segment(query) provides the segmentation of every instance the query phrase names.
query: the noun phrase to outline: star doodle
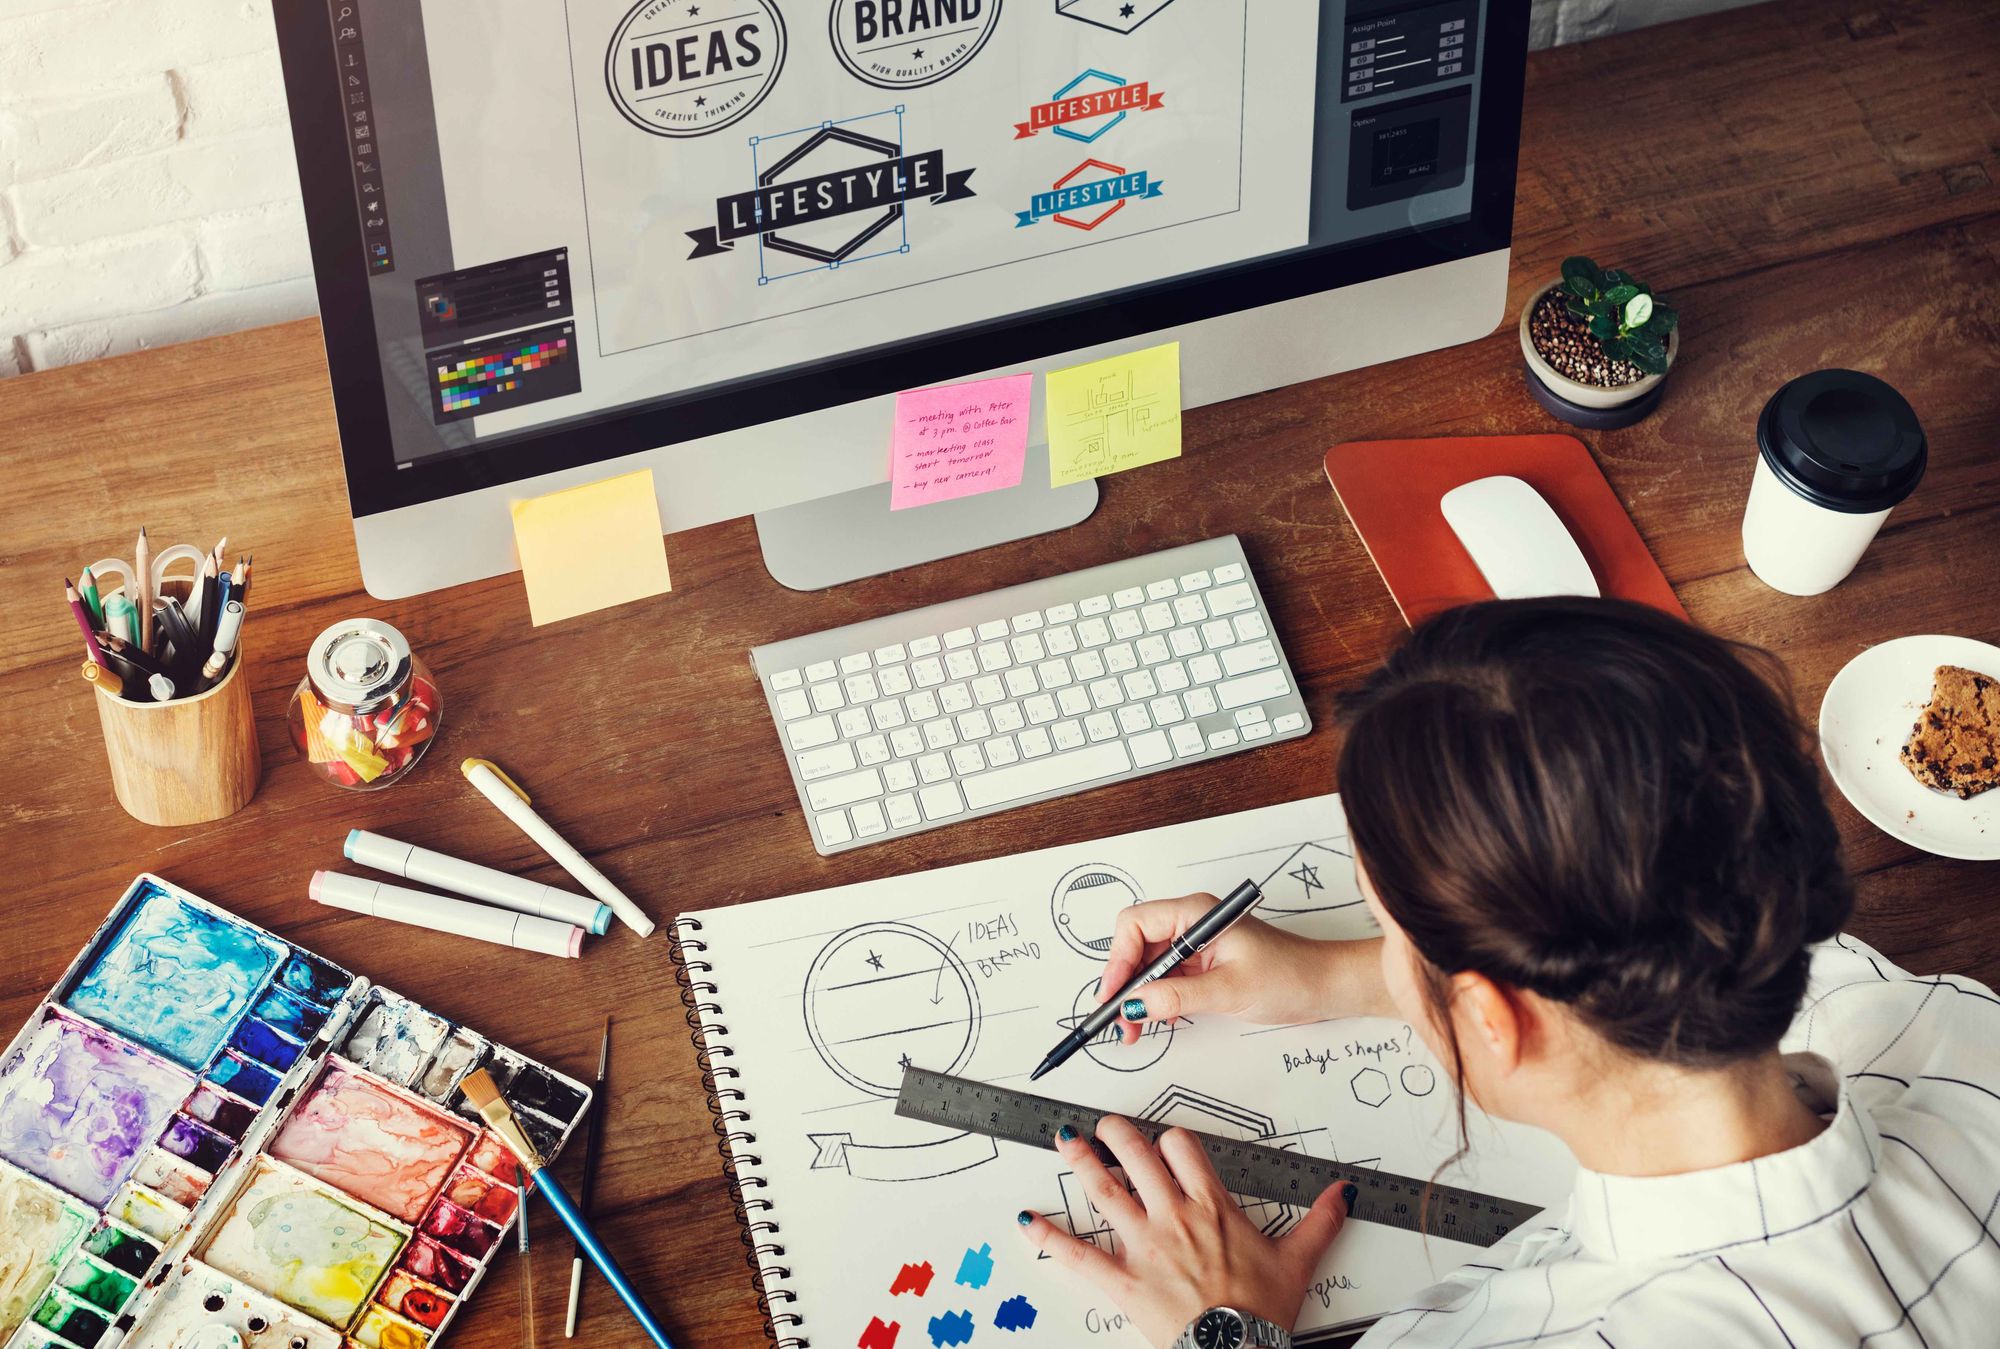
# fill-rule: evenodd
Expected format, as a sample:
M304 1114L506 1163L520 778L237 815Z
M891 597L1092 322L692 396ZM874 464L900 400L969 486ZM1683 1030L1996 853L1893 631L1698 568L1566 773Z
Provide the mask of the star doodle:
M1134 6L1131 4L1124 4L1119 11L1120 17L1131 17L1134 13Z
M871 948L865 962L874 968L879 972L884 969L883 959L876 953Z
M907 1072L912 1066L912 1061L906 1053L899 1056L899 1066Z
M687 11L688 17L698 17L700 10L698 6L690 6Z
M694 102L694 106L699 107L705 107L707 102L705 96L697 96Z
M1325 888L1319 878L1316 865L1309 863L1302 863L1299 868L1287 874L1293 878L1300 880L1304 886L1309 897L1313 891Z

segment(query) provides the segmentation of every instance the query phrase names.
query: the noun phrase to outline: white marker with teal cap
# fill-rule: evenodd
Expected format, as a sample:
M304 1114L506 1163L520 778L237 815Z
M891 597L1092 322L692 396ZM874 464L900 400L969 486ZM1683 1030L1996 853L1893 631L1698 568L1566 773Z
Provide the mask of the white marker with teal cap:
M614 916L609 906L596 900L358 828L349 832L343 847L344 855L354 863L508 909L581 927L593 935L604 935Z

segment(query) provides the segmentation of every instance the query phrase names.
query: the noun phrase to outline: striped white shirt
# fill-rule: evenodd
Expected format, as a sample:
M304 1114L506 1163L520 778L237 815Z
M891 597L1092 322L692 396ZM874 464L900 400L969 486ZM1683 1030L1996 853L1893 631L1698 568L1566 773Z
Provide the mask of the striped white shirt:
M1806 1004L1782 1045L1798 1091L1830 1124L1803 1146L1752 1161L1689 1174L1634 1179L1580 1170L1566 1215L1555 1225L1525 1229L1373 1326L1356 1349L1568 1349L1735 1349L1739 1346L1866 1349L1990 1349L2000 1341L2000 998L1969 978L1909 976L1860 942L1845 936L1815 952Z

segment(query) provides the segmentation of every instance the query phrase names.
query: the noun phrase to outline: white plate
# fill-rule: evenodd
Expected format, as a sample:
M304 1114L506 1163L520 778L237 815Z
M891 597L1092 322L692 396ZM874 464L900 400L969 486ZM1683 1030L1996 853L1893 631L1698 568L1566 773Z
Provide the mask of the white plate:
M1871 648L1851 660L1829 684L1820 712L1820 740L1824 762L1840 790L1864 817L1897 839L1936 855L1973 860L2000 860L2000 787L1966 801L1925 787L1912 777L1898 757L1928 699L1936 666L1954 664L2000 678L2000 647L1958 636L1924 635L1901 638Z

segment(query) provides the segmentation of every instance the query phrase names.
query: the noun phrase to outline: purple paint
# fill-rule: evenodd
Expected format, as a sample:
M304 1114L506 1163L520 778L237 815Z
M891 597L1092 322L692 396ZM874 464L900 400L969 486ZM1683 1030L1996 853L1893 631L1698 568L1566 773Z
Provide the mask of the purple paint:
M153 1142L194 1085L194 1077L154 1056L57 1014L50 1014L0 1071L0 1156L95 1205L105 1205L129 1175L141 1151Z
M227 1094L206 1082L199 1086L183 1108L184 1114L239 1142L258 1113L256 1108Z
M234 1144L229 1138L212 1131L182 1115L175 1115L160 1140L162 1147L212 1175L218 1172L234 1151Z

